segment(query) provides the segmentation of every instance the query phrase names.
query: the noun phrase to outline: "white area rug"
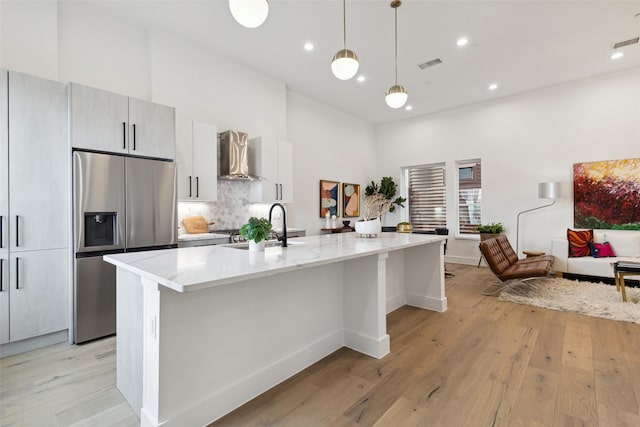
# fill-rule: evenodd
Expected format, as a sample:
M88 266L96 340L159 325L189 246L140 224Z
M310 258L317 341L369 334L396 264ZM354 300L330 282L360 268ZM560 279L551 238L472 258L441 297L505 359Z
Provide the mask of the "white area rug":
M593 316L616 320L640 323L640 289L625 287L628 302L624 303L620 293L616 291L615 286L605 284L570 280L550 277L513 283L511 288L506 288L499 295L500 300Z

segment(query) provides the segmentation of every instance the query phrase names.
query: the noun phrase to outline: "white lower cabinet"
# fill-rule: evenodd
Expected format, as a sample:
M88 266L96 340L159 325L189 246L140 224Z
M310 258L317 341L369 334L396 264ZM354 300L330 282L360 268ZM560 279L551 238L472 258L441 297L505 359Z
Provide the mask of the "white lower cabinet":
M68 250L64 249L47 250L11 253L9 257L9 294L10 299L9 320L9 339L13 342L66 329L68 324L68 291L69 287Z

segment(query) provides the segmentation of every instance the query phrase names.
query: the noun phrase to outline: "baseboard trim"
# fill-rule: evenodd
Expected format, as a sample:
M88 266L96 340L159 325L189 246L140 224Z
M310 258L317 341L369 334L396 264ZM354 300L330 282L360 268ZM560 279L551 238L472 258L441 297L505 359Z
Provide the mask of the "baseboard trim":
M405 305L404 292L401 292L391 297L386 300L386 314L388 314Z
M445 262L450 263L461 264L466 265L477 266L480 258L480 254L477 255L479 256L474 258L468 257L455 256L449 255L445 256ZM483 264L481 265L485 265L483 259Z
M412 306L426 309L439 312L443 312L447 310L447 298L437 298L414 294L408 293L406 295L406 304Z
M344 338L345 346L354 350L379 359L389 353L390 349L390 338L388 334L385 334L382 338L378 339L360 334L356 332L348 330L344 330Z
M68 342L68 330L64 330L44 335L15 342L12 342L0 345L0 358L7 357L33 350L64 342Z

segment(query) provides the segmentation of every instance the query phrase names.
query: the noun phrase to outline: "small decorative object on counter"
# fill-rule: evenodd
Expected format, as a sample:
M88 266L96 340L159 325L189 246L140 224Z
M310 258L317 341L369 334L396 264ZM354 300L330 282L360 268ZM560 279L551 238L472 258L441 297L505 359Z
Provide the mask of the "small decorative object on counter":
M326 221L325 228L331 228L331 220L330 222L331 217L330 213L327 209L325 216Z
M240 229L240 235L249 241L249 251L262 251L265 247L265 243L269 236L272 226L266 218L261 218L251 217L246 225L245 223Z
M329 228L336 228L336 215L333 215L331 218L331 227Z
M401 222L397 224L396 231L400 233L411 233L412 229L411 224L408 222Z

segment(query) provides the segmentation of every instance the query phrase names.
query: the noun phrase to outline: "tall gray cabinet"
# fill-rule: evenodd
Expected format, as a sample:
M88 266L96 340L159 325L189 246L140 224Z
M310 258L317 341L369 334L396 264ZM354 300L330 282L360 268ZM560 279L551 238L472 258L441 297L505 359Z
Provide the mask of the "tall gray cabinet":
M69 274L68 223L70 205L68 192L69 168L68 143L68 85L7 70L0 70L0 235L1 282L0 301L0 344L11 343L68 329Z

